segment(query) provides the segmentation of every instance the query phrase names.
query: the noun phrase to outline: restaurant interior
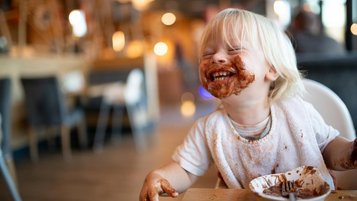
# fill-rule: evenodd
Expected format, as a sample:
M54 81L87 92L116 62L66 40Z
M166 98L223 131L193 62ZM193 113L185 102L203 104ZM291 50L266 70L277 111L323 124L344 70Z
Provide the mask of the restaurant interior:
M351 115L354 127L357 126L357 21L357 2L353 0L0 0L0 71L1 157L9 174L0 178L0 200L51 201L138 200L140 190L147 173L169 161L174 150L182 141L196 119L215 110L220 103L200 85L197 69L198 63L198 46L203 28L208 20L222 9L230 7L246 9L273 19L288 34L298 9L309 10L317 15L322 33L338 43L343 53L296 52L298 66L307 78L320 82L332 89L345 103ZM217 179L217 170L213 167L193 186L213 188Z

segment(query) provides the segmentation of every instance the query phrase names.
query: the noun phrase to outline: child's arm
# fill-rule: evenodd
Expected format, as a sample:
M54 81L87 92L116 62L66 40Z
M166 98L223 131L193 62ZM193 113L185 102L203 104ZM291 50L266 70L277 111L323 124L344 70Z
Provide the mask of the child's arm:
M323 156L326 164L328 168L335 170L345 170L350 169L357 168L357 138L353 141L348 141L347 139L338 136L327 145L323 153Z
M159 195L166 192L169 196L174 197L178 196L178 192L182 192L189 188L196 180L198 177L184 170L180 165L175 162L172 162L159 169L153 171L148 174L144 182L140 195L140 201L159 201Z

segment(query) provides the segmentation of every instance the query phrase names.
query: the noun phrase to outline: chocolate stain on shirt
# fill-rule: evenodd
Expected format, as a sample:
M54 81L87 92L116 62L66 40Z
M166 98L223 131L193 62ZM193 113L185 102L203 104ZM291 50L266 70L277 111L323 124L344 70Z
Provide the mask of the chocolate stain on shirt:
M300 130L300 135L302 139L304 135L304 134L302 130Z
M276 174L276 170L279 166L278 162L271 171L271 174Z

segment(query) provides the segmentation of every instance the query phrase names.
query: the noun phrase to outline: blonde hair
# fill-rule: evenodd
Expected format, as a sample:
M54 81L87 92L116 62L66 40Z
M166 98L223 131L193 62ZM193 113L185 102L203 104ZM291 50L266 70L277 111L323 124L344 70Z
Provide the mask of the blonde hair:
M244 10L228 8L219 13L207 24L202 37L199 51L199 55L202 56L203 52L209 40L215 40L219 39L225 42L230 46L233 47L232 41L240 41L241 43L250 43L256 48L261 48L268 63L275 69L279 76L272 84L270 92L270 100L272 101L280 99L287 96L300 95L304 92L304 88L301 79L302 76L297 68L295 53L290 40L284 32L280 29L276 23L269 19L260 15Z

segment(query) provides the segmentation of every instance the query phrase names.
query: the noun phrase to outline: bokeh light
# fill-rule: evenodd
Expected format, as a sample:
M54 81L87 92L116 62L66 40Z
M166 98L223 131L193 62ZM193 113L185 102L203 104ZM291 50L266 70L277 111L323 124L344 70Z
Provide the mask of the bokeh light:
M165 25L169 26L175 23L176 21L176 17L173 13L169 12L167 14L166 12L163 16L162 14L161 21L164 25Z
M155 44L154 49L154 53L159 56L164 56L168 51L168 45L166 43L162 42L159 42Z
M350 31L351 29L352 34L357 36L357 23L353 23L351 26Z
M273 7L274 11L279 18L279 22L285 27L289 25L290 24L291 16L290 7L290 3L285 0L276 0L274 3Z
M122 50L123 50L123 49L125 45L125 36L123 32L122 31L118 31L113 34L112 39L113 49L118 52Z
M195 114L196 110L196 107L194 102L192 101L185 101L181 103L181 112L182 116L187 117L191 117Z
M87 26L84 12L80 10L74 10L70 12L69 17L69 21L72 27L73 35L77 37L81 37L85 35L87 32Z

